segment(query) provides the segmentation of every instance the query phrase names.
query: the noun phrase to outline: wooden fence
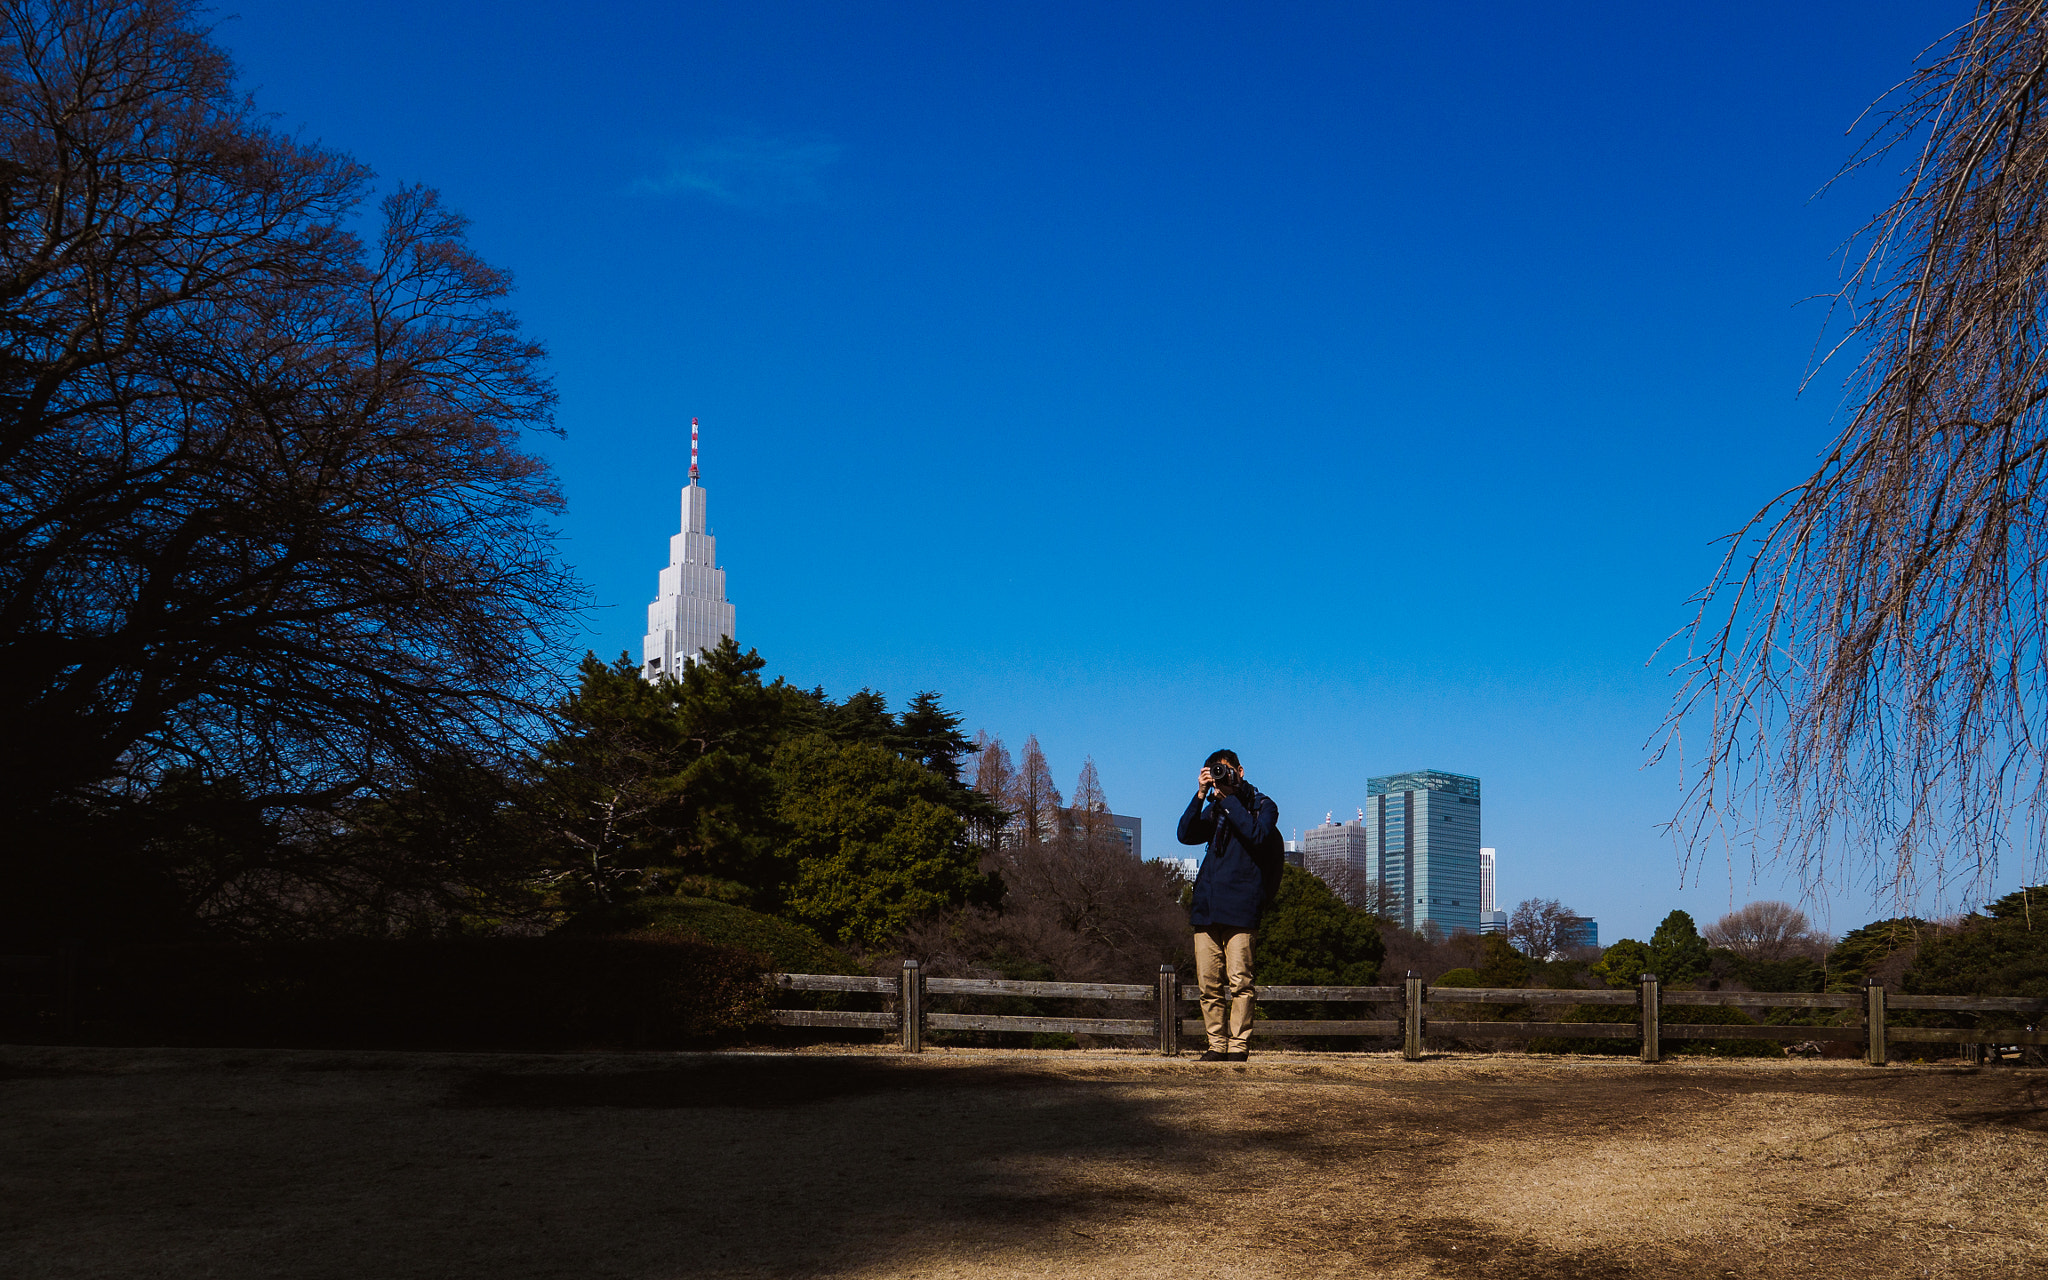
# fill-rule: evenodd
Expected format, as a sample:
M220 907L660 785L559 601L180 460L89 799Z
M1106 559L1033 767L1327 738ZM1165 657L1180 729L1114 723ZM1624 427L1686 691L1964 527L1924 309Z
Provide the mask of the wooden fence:
M1634 1039L1643 1062L1658 1062L1663 1041L1747 1039L1862 1043L1866 1062L1883 1065L1893 1044L1926 1042L1971 1045L2048 1045L2048 1031L1888 1026L1891 1010L1915 1010L2032 1015L2048 1014L2048 999L1891 994L1877 983L1850 993L1662 992L1658 976L1644 973L1635 989L1591 991L1430 987L1412 975L1400 986L1261 986L1256 996L1261 1004L1304 1002L1399 1006L1399 1019L1261 1019L1255 1030L1267 1036L1400 1036L1407 1059L1420 1059L1430 1038L1465 1040L1555 1038ZM898 978L774 973L769 982L781 991L861 993L880 995L894 1007L880 1012L777 1009L774 1020L785 1026L863 1029L893 1034L906 1052L919 1052L931 1031L1056 1032L1145 1039L1166 1055L1179 1054L1182 1035L1203 1036L1202 1020L1183 1015L1199 998L1171 966L1161 966L1156 985L1054 982L926 977L918 961L910 960ZM1017 997L1129 1002L1147 1005L1143 1016L1126 1018L1026 1016L943 1012L927 1008L930 996ZM1849 1026L1668 1023L1661 1017L1667 1004L1678 1007L1721 1006L1853 1011L1857 1015ZM1613 1006L1628 1020L1608 1022L1459 1020L1462 1005Z

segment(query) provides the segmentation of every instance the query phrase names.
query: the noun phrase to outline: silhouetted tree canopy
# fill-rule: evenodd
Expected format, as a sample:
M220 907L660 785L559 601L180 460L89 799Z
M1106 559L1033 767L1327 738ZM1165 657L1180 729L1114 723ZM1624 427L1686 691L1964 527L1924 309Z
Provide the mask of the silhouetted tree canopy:
M368 170L348 157L278 133L234 89L230 64L182 0L32 0L7 6L0 32L0 808L15 825L32 899L70 896L104 877L82 863L92 830L174 778L232 780L243 805L268 814L327 804L401 781L439 759L501 755L541 705L578 592L551 555L555 481L522 437L549 428L554 395L540 368L542 353L502 307L510 279L468 250L462 220L417 186L373 198Z

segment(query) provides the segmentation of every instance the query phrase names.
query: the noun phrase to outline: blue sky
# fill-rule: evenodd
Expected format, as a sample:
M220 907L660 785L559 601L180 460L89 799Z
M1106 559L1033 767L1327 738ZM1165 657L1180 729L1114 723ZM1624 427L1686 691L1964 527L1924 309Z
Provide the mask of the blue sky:
M796 682L906 697L925 687L1015 748L1035 732L1065 788L1092 754L1114 808L1146 819L1148 853L1165 854L1200 757L1231 744L1295 828L1362 805L1368 775L1429 766L1480 775L1504 900L1551 895L1600 918L1603 938L1644 935L1674 905L1706 919L1788 886L1713 857L1687 886L1662 824L1679 798L1673 770L1641 768L1674 686L1653 654L1715 564L1714 540L1811 467L1841 401L1838 372L1797 392L1820 332L1838 244L1887 198L1889 169L1811 199L1851 151L1847 128L1966 4L1735 4L1679 14L1627 5L1036 6L292 4L263 0L223 11L219 33L263 108L397 181L433 184L474 220L474 242L519 281L514 307L550 349L566 440L542 442L569 494L562 551L592 587L591 649L634 652L676 518L691 415L702 417L710 508L743 642ZM1870 895L1848 886L1822 909L1838 931L1871 918Z

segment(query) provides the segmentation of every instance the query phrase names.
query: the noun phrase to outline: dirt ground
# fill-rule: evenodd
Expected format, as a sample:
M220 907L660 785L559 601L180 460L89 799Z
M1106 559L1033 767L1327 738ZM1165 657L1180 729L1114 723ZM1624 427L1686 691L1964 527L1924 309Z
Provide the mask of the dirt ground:
M1390 1056L1264 1054L1239 1067L1114 1052L822 1052L746 1055L481 1055L282 1051L0 1049L0 1275L26 1280L66 1277L1000 1277L1004 1276L1895 1277L2048 1275L2048 1071L1776 1062L1668 1063L1473 1055L1408 1064Z

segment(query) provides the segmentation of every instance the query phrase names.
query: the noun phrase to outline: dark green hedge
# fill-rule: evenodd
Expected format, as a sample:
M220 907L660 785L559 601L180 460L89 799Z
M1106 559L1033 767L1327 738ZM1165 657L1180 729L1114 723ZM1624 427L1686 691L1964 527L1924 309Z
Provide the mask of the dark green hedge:
M81 1039L117 1043L474 1049L650 1048L711 1044L766 1022L765 955L693 940L553 935L548 937L324 941L255 946L195 945L136 948L116 953L95 968L81 994Z

